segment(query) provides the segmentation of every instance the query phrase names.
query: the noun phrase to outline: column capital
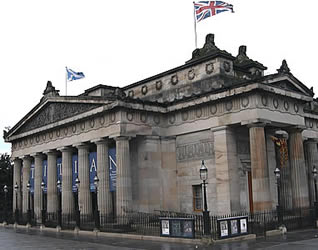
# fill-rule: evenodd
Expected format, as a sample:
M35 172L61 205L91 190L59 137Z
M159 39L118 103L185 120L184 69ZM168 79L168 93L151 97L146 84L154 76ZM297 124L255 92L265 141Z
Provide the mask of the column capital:
M20 159L24 161L27 160L32 160L32 157L29 155L23 155L25 156L21 156Z
M41 152L38 152L30 154L31 157L38 158L43 158L41 159L45 158L45 155Z
M241 122L241 125L245 125L249 128L254 127L265 127L267 125L271 124L271 121L270 120L262 119L254 119L252 120L246 120Z
M304 138L304 143L308 144L312 143L313 144L318 144L318 138Z
M110 141L109 140L108 138L100 138L92 140L91 139L91 143L95 143L96 145L101 144L106 144Z
M14 162L17 161L21 161L23 159L20 157L15 157L11 160Z
M50 155L56 155L59 153L54 149L49 149L51 150L43 151L43 154Z
M285 129L290 133L301 132L306 129L306 126L300 125L294 125L296 126L291 126Z
M128 141L132 138L128 136L119 136L114 138L116 142L117 141L126 141L127 140Z
M73 144L72 146L78 149L89 149L89 144L87 143L75 143L77 144Z
M57 151L66 152L75 152L75 148L70 146L65 146L63 147L57 148Z

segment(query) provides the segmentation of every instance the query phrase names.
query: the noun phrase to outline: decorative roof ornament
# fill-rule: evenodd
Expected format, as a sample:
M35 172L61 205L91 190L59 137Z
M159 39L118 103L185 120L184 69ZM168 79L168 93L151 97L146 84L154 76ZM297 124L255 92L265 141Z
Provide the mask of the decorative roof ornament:
M239 48L239 50L238 54L235 59L234 64L239 67L246 70L250 68L255 67L262 70L266 70L267 68L262 64L249 58L247 55L246 50L247 52L247 47L246 45L242 45Z
M44 98L49 97L54 97L59 96L59 90L56 90L54 86L53 86L51 81L48 81L45 89L43 93L44 96L43 97L41 100Z
M198 48L193 51L192 55L192 59L195 59L203 56L209 54L213 54L211 53L221 50L215 46L214 38L214 34L208 34L206 37L204 47L200 49Z
M286 74L290 73L290 70L285 59L282 61L282 64L278 70L277 68L278 73L281 74Z
M236 58L236 62L239 63L241 63L245 61L250 60L246 53L247 47L245 45L241 45L239 48L239 52Z
M207 59L205 58L217 57L221 57L226 58L232 60L234 60L234 57L229 53L223 50L221 50L215 45L214 38L214 34L208 34L206 37L204 46L200 49L198 48L193 51L191 60L187 61L186 63L192 62L202 58Z

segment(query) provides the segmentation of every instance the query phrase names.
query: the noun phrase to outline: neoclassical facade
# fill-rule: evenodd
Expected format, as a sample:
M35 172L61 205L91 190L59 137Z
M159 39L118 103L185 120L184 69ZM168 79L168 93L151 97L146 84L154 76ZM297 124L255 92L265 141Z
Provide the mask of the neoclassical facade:
M234 56L215 45L214 35L209 34L203 48L193 51L191 59L181 66L121 88L98 85L87 90L79 96L61 96L49 81L40 102L3 136L12 146L12 158L14 162L14 181L19 187L14 195L14 207L26 214L28 207L28 194L27 183L31 185L32 206L36 215L40 215L42 204L41 181L45 183L44 189L47 212L56 212L58 194L61 190L63 214L72 214L74 210L75 179L79 178L79 207L81 214L91 214L93 209L94 177L98 175L99 181L97 200L100 213L120 215L135 211L146 212L161 210L191 213L202 211L202 191L199 171L202 159L208 169L208 183L207 188L208 208L212 214L225 214L242 211L259 211L273 209L277 204L276 180L274 173L276 166L275 146L271 137L280 129L288 134L288 161L281 169L281 204L286 208L307 207L314 203L312 171L313 165L318 163L317 141L318 135L318 104L314 97L313 91L300 82L290 71L285 60L275 74L264 75L265 66L247 56L245 46L240 46L238 55ZM63 187L59 190L56 186L57 180L61 180Z

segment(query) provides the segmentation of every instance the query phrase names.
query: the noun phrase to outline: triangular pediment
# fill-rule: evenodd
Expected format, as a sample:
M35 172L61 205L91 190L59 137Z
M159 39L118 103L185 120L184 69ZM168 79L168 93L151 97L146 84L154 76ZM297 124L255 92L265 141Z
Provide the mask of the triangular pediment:
M314 96L313 90L308 88L308 87L301 82L295 77L291 74L282 75L276 74L273 76L272 77L274 81L271 81L270 84L276 87L287 90L293 92L312 97Z
M32 111L17 124L13 130L12 128L14 134L18 134L26 132L60 121L65 119L88 111L96 108L104 104L98 103L69 102L53 101L49 101L42 106L32 112Z

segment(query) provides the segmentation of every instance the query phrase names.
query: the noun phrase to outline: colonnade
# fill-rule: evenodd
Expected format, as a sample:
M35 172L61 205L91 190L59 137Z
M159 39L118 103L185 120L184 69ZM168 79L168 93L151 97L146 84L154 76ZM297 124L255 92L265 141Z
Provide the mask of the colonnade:
M116 215L123 215L132 210L132 196L130 166L130 162L129 137L120 136L116 138L116 162L117 167L116 180L116 205L112 203L109 181L109 162L108 151L110 139L103 138L86 143L81 143L41 152L35 152L29 155L24 155L14 159L14 176L13 181L18 187L14 193L14 199L13 209L17 209L24 214L28 213L29 191L27 187L30 179L30 171L32 162L34 162L34 212L36 217L40 219L42 204L42 191L41 189L43 160L47 158L47 213L57 213L58 207L57 172L57 156L62 155L62 190L61 194L62 210L62 215L71 215L75 212L74 198L72 188L72 156L77 150L78 160L78 176L80 183L78 194L79 208L81 215L90 215L93 213L92 208L92 198L90 189L89 170L90 172L89 159L89 150L91 143L96 144L97 160L97 173L99 180L97 199L99 211L101 215L110 215L113 211L113 206L116 206Z
M289 134L288 145L288 166L284 167L281 172L281 178L284 178L281 188L281 193L283 198L290 201L291 207L286 207L286 209L309 207L310 203L313 199L313 186L312 173L313 165L318 165L317 141L307 139L305 143L302 134L304 128L295 126L283 129ZM273 193L271 187L276 182L271 182L271 178L274 178L274 170L276 166L269 166L269 164L275 164L275 161L268 161L269 148L273 147L266 144L273 143L270 139L267 141L268 136L275 131L274 127L270 125L270 121L263 121L241 123L247 127L249 136L249 149L250 161L251 181L249 184L249 207L251 211L263 211L270 210L276 207L277 203L276 191ZM237 165L238 158L237 148L242 146L237 144L237 137L235 134L235 128L228 126L221 126L212 129L214 140L216 183L216 195L217 199L216 210L218 214L230 213L234 211L241 211L239 179ZM305 160L305 151L306 153L306 163Z

